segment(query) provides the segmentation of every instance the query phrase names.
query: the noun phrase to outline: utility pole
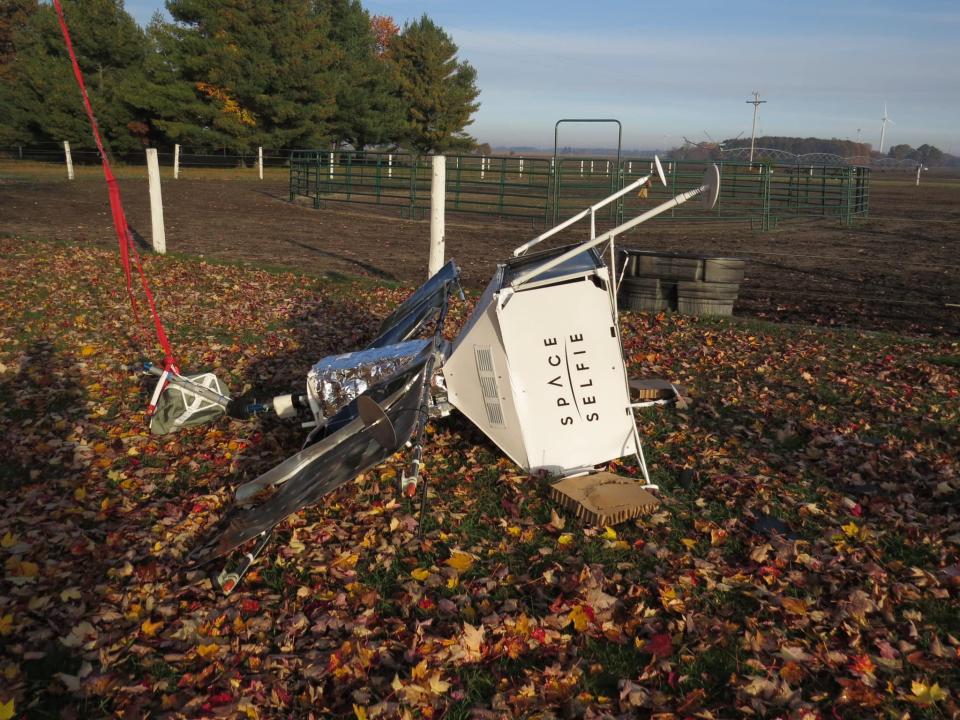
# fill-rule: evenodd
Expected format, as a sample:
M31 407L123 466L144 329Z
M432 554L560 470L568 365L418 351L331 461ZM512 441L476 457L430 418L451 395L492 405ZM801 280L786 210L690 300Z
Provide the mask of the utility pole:
M754 98L745 102L754 106L751 138L750 155L749 161L752 165L754 154L755 137L757 116L759 107L759 105L768 102L759 99L760 94L759 91L754 91L753 94Z

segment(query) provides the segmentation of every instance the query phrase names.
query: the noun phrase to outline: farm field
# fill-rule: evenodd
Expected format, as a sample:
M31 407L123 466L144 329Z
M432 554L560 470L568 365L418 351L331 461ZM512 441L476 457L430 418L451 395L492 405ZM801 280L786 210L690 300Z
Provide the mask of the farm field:
M772 232L753 231L744 223L653 221L620 239L624 246L742 256L751 260L737 312L761 318L931 334L957 335L960 323L960 299L960 177L933 175L916 188L910 175L876 173L871 191L871 217L846 228L835 221L784 221ZM254 172L188 169L179 181L165 180L163 187L168 251L215 259L294 268L311 274L372 278L411 284L424 276L429 223L400 218L398 211L348 204L316 210L304 203L290 204L286 173L268 168L265 181L258 181ZM0 164L0 230L26 238L50 238L106 244L114 243L106 194L98 168L86 167L76 182L68 182L50 166ZM481 287L489 277L495 262L544 229L530 222L505 221L448 213L446 239L448 256L458 259L468 286ZM149 202L143 168L126 168L120 182L131 225L143 237L149 236ZM568 233L566 239L583 237Z
M959 181L921 187L926 208L917 211L915 188L900 182L874 186L872 219L851 227L787 224L762 235L739 226L647 224L628 245L751 257L742 317L713 321L674 315L624 314L621 327L630 373L681 381L695 397L689 410L646 410L637 418L663 503L654 515L611 528L581 528L462 417L431 424L424 462L432 491L423 540L417 538L416 503L399 496L396 457L284 524L250 576L227 599L214 592L206 573L187 567L186 556L225 517L233 489L299 449L303 431L278 419L228 420L164 437L150 436L142 413L149 386L133 366L153 345L132 316L121 280L102 180L18 177L5 165L0 174L0 501L0 705L27 717L624 717L921 717L952 717L960 713L960 349L956 248L960 239ZM165 183L169 256L144 261L181 366L190 372L213 367L233 391L266 394L298 386L315 359L361 346L424 273L428 225L381 214L290 206L283 180L205 179ZM538 231L529 225L449 219L446 250L461 263L469 290L482 286L497 259ZM149 228L145 180L121 180L131 225L144 236ZM448 336L464 321L476 292L449 316ZM861 300L875 296L900 301L877 309ZM612 471L634 477L638 468L618 461Z

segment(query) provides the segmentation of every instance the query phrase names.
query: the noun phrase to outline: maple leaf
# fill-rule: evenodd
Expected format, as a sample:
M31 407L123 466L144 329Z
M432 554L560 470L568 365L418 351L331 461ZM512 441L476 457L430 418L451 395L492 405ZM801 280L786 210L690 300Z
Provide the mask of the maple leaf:
M453 551L450 557L446 560L445 564L461 573L465 572L471 568L474 562L474 558L469 554L459 551Z
M779 674L787 683L796 684L801 681L805 674L800 665L795 662L789 661L780 669Z
M649 653L658 658L662 658L669 657L673 652L673 646L672 637L666 633L661 633L653 636L647 641L643 647L644 651Z
M789 596L782 598L781 603L782 607L790 613L803 616L807 614L808 605L806 600Z
M163 621L152 622L148 619L141 624L141 629L144 634L152 638L164 625Z
M197 647L197 654L202 658L206 660L217 655L220 649L219 645L215 643L208 644L202 644Z
M6 702L0 702L0 720L11 720L15 715L15 700L12 698Z
M450 687L450 683L442 680L440 672L436 672L429 680L429 686L432 692L439 695L445 693Z
M468 660L479 660L482 656L482 648L486 630L483 626L475 627L468 623L464 623L464 628L460 643L464 649Z
M419 581L423 581L427 579L431 574L429 570L422 568L416 568L410 573L413 578Z
M618 536L616 532L613 528L609 526L605 526L605 530L602 536L605 540L613 541L617 540Z
M572 623L575 629L579 632L583 632L589 627L590 621L590 617L585 608L585 606L578 604L572 608L568 615L567 624Z
M563 546L569 545L573 540L573 535L569 533L565 533L560 535L557 541L558 545Z
M934 683L928 686L923 681L912 681L911 685L912 695L906 699L919 705L930 705L944 700L948 697L948 693L941 689L938 683Z
M867 675L872 676L875 669L875 665L869 655L863 654L852 656L849 667L852 674Z
M16 535L9 531L7 531L0 540L0 547L6 548L10 548L16 544L18 539Z

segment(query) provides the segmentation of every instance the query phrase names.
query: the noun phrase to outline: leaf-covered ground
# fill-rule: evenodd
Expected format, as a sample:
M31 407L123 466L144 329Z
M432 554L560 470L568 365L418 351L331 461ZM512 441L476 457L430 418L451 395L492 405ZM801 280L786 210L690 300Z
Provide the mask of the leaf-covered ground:
M955 341L675 316L624 315L623 330L631 374L662 376L684 383L696 397L690 410L649 410L639 417L648 459L663 492L658 513L614 528L583 529L548 500L541 481L528 478L462 417L431 425L424 466L432 489L424 540L418 540L415 505L397 492L397 457L284 524L252 574L227 599L214 592L205 573L185 571L185 557L225 513L235 485L260 473L298 448L303 434L280 420L231 421L159 438L148 434L142 412L148 385L134 366L147 347L129 310L114 254L103 249L2 238L0 242L0 466L0 717L505 717L901 717L948 717L960 714L960 480L958 476L960 347ZM324 355L359 347L408 289L344 283L176 258L149 258L146 263L182 367L194 372L212 367L236 391L277 392L301 385L310 364ZM452 333L468 312L461 303L449 322ZM635 477L634 465L617 463L612 470Z

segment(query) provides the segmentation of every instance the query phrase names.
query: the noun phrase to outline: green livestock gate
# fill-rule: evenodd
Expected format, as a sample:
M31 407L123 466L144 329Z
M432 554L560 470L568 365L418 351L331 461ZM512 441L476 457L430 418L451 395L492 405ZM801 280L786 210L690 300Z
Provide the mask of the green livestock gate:
M527 220L546 226L556 224L651 172L655 177L646 197L630 194L600 211L597 220L614 225L682 192L700 185L707 162L662 160L668 187L664 188L656 177L652 159L593 157L542 157L447 155L446 184L446 211ZM663 219L730 221L746 222L759 229L770 229L783 219L806 217L833 217L846 224L869 213L869 168L857 166L801 165L717 161L721 176L721 191L716 207L707 213L695 207L681 206L659 217ZM307 197L318 208L330 203L350 203L396 208L403 217L422 218L429 213L432 156L377 152L295 150L290 155L290 198Z

